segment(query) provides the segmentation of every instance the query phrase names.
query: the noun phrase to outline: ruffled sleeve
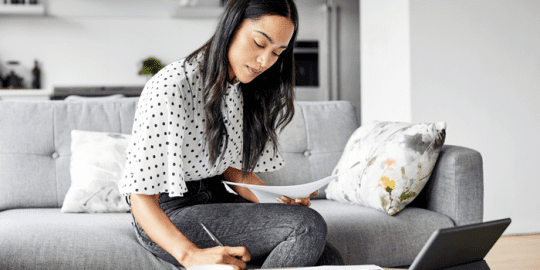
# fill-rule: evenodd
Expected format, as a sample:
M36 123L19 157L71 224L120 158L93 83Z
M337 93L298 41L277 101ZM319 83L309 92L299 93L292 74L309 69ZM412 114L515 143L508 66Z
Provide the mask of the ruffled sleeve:
M181 81L167 81L168 73L164 72L153 77L145 86L137 106L132 133L132 138L127 150L127 157L124 177L119 183L120 192L126 196L132 193L151 195L161 193L168 193L172 196L182 196L187 190L185 183L182 156L182 151L187 112L185 108L184 100L182 96Z
M265 149L262 154L254 170L255 173L269 172L273 171L278 170L284 166L285 162L278 150L274 147L272 143L268 142Z

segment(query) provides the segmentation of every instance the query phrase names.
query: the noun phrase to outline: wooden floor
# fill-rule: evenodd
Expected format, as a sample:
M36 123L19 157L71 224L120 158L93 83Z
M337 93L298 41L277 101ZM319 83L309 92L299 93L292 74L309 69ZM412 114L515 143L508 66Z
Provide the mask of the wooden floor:
M527 235L512 235L502 236L490 251L486 257L486 260L491 270L508 270L512 269L529 270L540 270L540 234L531 234Z

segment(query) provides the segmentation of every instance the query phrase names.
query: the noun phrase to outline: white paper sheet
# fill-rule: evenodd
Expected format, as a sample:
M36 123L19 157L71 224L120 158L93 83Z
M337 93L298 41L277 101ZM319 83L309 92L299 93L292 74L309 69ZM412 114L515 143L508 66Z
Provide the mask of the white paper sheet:
M228 185L233 185L245 187L249 188L255 195L261 203L278 203L277 199L283 195L284 195L292 199L300 198L304 198L308 196L317 190L323 187L335 178L339 177L339 175L334 175L312 182L304 184L297 185L283 186L264 186L224 181L222 182ZM356 162L349 170L359 164L361 162Z
M254 185L239 183L224 181L223 182L229 185L233 185L245 187L249 188L257 197L261 203L278 203L276 199L284 195L288 197L293 199L300 198L304 198L308 196L312 193L321 188L327 184L332 180L339 176L332 176L316 181L300 185L282 186L268 186Z

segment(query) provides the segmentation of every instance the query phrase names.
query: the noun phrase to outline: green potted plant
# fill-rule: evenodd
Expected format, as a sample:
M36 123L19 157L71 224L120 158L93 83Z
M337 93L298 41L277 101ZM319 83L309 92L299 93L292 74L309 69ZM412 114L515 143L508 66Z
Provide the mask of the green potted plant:
M163 66L160 61L153 57L151 57L142 61L142 67L140 71L139 70L139 75L149 75L153 76L160 71L163 67Z

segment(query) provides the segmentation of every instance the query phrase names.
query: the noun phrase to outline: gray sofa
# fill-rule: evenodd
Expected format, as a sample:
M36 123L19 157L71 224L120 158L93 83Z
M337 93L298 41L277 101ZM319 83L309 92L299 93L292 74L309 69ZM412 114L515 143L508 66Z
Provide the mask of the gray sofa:
M70 131L74 129L126 133L131 133L137 98L125 98L116 100L86 101L0 101L0 269L174 269L174 266L155 257L139 245L134 235L129 213L78 214L59 212L70 185ZM445 145L428 184L413 203L393 217L378 210L326 200L323 191L313 202L312 207L321 213L328 225L328 239L341 253L347 264L375 264L385 267L408 266L435 229L478 222L483 220L483 172L481 155L476 151L464 147ZM287 165L280 171L258 175L268 184L276 185L304 183L328 176L338 161L349 137L359 125L353 106L349 102L334 101L330 102L297 102L295 118L280 136L281 150Z

